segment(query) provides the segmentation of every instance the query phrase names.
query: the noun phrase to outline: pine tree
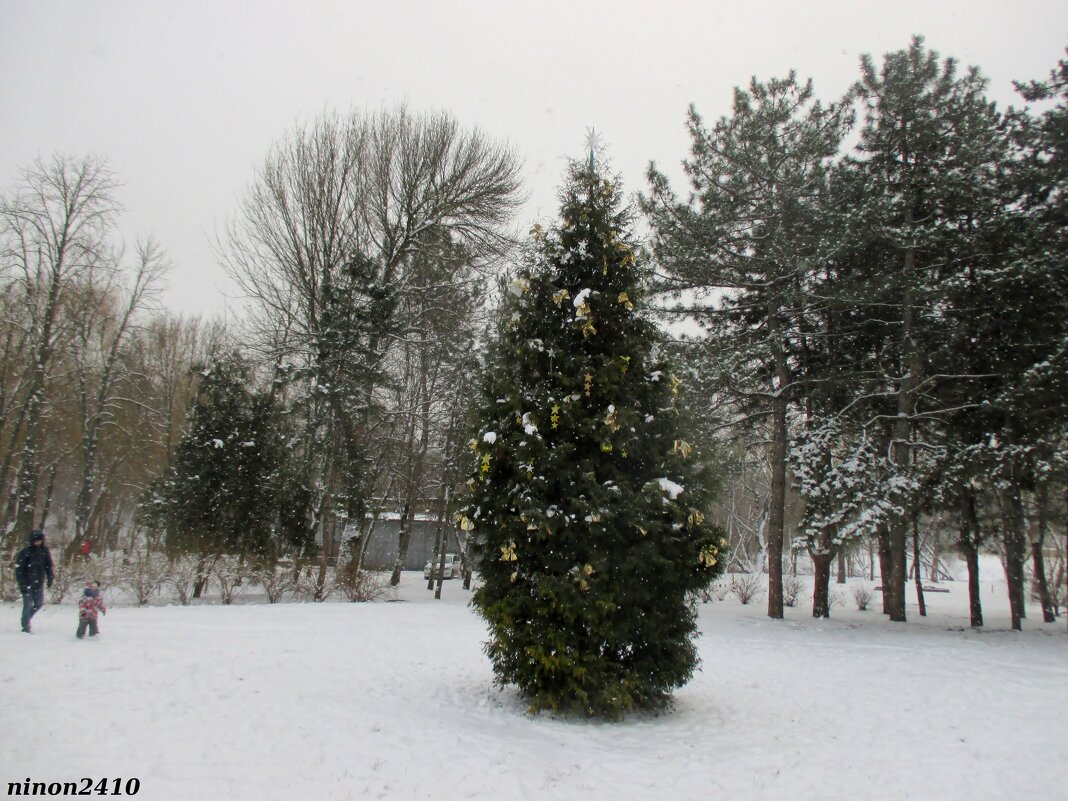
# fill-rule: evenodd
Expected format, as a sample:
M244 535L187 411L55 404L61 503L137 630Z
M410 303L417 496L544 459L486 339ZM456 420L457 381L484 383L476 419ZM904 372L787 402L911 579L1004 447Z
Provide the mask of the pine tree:
M150 527L163 531L168 550L179 553L190 551L204 555L237 554L265 560L276 555L279 499L285 487L280 486L284 472L284 452L280 442L278 413L270 394L253 389L248 367L237 353L216 358L202 371L199 390L188 412L187 432L179 443L169 470L148 489L141 516Z
M614 717L632 709L662 706L696 669L694 593L720 573L721 531L706 518L712 473L679 433L679 380L665 359L659 331L641 310L648 274L629 230L630 210L622 207L619 186L597 167L592 152L588 164L572 164L562 196L561 221L547 231L535 225L528 257L509 288L500 331L485 372L479 431L470 444L475 453L472 500L460 524L475 529L481 584L472 601L491 626L487 649L500 685L516 685L535 711L544 710Z
M969 276L983 256L983 239L999 206L997 173L1005 152L998 113L985 97L986 81L975 67L958 74L957 62L928 49L921 37L914 37L908 48L885 54L880 66L869 56L862 57L859 91L865 117L856 154L844 162L841 178L860 199L851 225L857 262L844 270L856 290L851 302L867 315L865 339L872 348L866 356L855 349L857 364L871 367L858 377L850 407L854 421L863 421L884 455L878 471L887 477L880 507L868 509L869 524L877 530L882 574L884 612L894 621L906 621L907 539L939 470L931 445L956 404L943 402L951 385L974 386L974 375L962 366L959 347L950 352L951 359L940 364L937 357L949 339L951 324L944 314L955 288L972 280Z
M677 291L699 290L700 302L685 304L705 327L704 343L713 366L716 391L732 400L740 419L763 426L759 439L768 441L770 476L767 526L768 616L784 617L782 570L786 529L787 455L789 439L798 434L791 411L807 388L824 339L818 328L824 298L814 291L841 243L828 182L829 166L853 120L848 103L824 104L815 98L811 81L799 81L793 71L786 77L763 82L753 79L747 89L736 88L732 113L708 127L692 106L687 120L693 147L684 167L693 191L685 202L679 201L663 174L650 169L650 196L642 201L655 232L656 254L671 287Z

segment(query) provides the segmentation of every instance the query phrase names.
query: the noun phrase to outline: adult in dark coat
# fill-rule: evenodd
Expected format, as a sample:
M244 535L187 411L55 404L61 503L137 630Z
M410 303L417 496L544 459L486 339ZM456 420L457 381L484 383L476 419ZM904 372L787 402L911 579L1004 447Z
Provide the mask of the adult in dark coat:
M33 616L44 604L44 595L45 583L50 588L54 578L54 565L42 531L36 530L31 533L28 545L19 552L16 561L16 578L23 600L23 609L21 621L23 633L31 633L30 622Z

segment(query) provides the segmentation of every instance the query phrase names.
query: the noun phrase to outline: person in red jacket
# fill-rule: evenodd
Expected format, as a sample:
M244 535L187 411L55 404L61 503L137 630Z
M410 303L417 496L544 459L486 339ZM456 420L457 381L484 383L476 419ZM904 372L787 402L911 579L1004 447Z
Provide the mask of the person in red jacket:
M88 627L89 637L96 636L99 632L97 620L99 612L106 615L106 608L100 595L99 582L93 581L87 585L79 602L79 624L76 634L77 638L83 638Z

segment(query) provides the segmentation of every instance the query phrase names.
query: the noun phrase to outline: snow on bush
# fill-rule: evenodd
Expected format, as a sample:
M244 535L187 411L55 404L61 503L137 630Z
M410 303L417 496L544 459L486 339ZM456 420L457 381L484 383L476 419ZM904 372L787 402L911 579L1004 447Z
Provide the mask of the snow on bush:
M222 556L216 561L213 571L213 575L219 588L220 598L224 605L230 605L245 586L245 580L250 572L249 566L236 556Z
M203 559L187 554L174 559L171 563L171 569L167 584L174 590L174 597L182 606L189 605L194 595L197 580L202 577L208 568Z
M328 568L324 572L319 564L304 566L297 579L294 591L294 596L303 601L314 601L319 602L327 600L337 589L334 572Z
M729 589L738 599L741 604L746 605L765 592L763 574L759 573L733 573L729 581Z
M726 580L722 576L700 592L700 597L703 602L707 603L713 601L722 602L731 592L730 588Z
M106 563L110 584L126 591L137 606L146 606L163 585L170 572L169 562L162 553L136 550L131 553L115 554ZM89 578L101 581L99 577L90 575Z
M866 584L863 583L852 586L852 592L853 598L859 611L866 611L874 598L874 591Z
M803 585L800 579L795 575L788 575L783 577L783 601L785 606L789 607L793 607L797 604Z
M386 599L392 597L395 593L394 589L389 583L391 572L369 570L358 567L354 559L339 570L336 577L336 588L351 602L367 602Z
M76 596L88 579L86 571L85 559L80 559L74 562L67 562L61 559L54 564L54 579L48 595L52 604L62 604L66 597L74 589Z
M269 603L273 604L279 602L287 591L295 591L295 583L293 570L287 567L280 566L272 560L271 562L261 565L255 572L253 576L254 581L262 587Z

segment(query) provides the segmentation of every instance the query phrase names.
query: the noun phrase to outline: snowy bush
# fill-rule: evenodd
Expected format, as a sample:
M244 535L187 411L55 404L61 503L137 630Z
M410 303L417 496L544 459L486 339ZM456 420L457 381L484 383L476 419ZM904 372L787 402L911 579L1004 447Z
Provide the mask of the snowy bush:
M14 562L5 559L0 562L0 601L7 602L16 602L20 597L15 577Z
M842 606L846 600L844 596L839 590L831 590L828 595L828 609Z
M216 560L212 574L219 587L220 599L224 605L229 605L240 592L250 571L249 566L245 564L236 556L224 556Z
M852 587L852 594L858 610L863 611L867 610L874 597L874 591L867 585L868 584L857 584Z
M200 576L202 568L201 561L196 557L189 555L184 555L172 560L169 578L169 583L174 592L175 597L181 605L189 605L192 599L197 580Z
M337 588L349 600L355 602L366 602L384 599L391 596L395 589L389 585L390 573L385 571L375 571L358 568L354 559L338 570L336 581Z
M131 554L126 554L121 560L111 560L111 583L127 591L137 606L144 606L148 604L155 593L162 587L170 572L170 564L163 554L154 552L136 551Z
M298 577L294 593L299 599L307 601L326 601L336 589L334 573L328 568L320 584L320 565L311 565L304 568Z
M54 604L61 604L72 590L76 590L87 581L88 576L84 559L80 559L75 562L57 562L54 566L54 579L49 592L50 602Z
M763 573L736 573L731 575L729 582L729 589L738 599L741 604L746 605L764 593L764 584Z
M269 603L273 604L279 602L287 591L295 590L295 584L292 570L272 561L258 567L253 576L255 582L262 587Z
M720 602L724 601L727 596L732 591L727 581L720 577L707 587L702 590L700 594L701 600L706 603L714 600Z
M795 575L788 575L783 577L783 601L785 606L790 607L794 607L799 599L803 586L801 580Z

